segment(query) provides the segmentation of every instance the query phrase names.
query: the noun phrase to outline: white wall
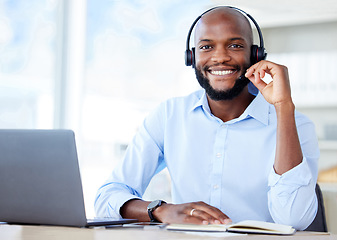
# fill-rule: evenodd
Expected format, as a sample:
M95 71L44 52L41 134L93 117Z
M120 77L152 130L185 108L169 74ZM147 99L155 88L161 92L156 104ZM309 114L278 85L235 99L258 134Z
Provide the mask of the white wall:
M316 126L317 134L320 141L321 155L319 166L321 170L337 165L337 76L334 72L337 66L337 22L330 22L326 23L272 28L262 29L264 35L265 45L268 52L268 58L273 61L279 61L288 67L291 79L293 97L298 110L307 115L313 120Z

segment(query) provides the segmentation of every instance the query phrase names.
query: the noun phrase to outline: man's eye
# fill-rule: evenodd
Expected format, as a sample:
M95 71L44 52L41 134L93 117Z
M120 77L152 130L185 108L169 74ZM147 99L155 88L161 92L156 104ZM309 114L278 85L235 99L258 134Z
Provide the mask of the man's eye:
M208 50L212 48L210 45L203 45L205 46L201 46L200 49L203 50Z
M238 44L233 44L228 47L236 49L243 48L243 46Z

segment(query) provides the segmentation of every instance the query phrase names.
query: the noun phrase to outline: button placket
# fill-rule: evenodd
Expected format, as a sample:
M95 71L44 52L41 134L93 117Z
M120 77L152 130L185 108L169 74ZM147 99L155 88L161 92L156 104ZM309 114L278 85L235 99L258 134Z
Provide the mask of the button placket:
M211 205L216 206L214 207L220 208L221 200L221 191L222 181L223 167L225 155L226 142L227 132L228 127L224 124L222 124L217 131L214 146L213 165L211 177L211 197L210 201Z

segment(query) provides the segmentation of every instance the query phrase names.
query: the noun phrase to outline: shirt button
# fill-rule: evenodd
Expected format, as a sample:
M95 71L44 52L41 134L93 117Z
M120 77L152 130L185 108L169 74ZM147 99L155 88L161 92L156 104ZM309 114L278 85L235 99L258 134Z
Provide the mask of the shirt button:
M221 153L217 153L216 156L218 158L219 158L223 155Z
M215 184L214 186L213 184L213 189L218 189L219 187L219 185Z

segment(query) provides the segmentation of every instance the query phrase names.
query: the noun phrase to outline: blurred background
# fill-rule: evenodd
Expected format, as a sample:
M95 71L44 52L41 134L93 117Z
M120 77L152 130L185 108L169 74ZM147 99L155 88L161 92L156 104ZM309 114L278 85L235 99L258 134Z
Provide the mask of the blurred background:
M161 102L171 97L185 95L199 88L192 69L184 65L184 55L187 32L195 18L209 8L219 5L229 5L241 8L254 17L262 29L269 60L286 65L289 69L293 96L297 109L310 117L315 122L321 151L319 181L326 192L337 192L337 73L337 0L310 1L306 0L230 0L226 1L214 0L81 0L0 0L0 128L71 129L75 130L86 205L87 215L94 216L93 205L97 189L102 184L118 161L122 159L125 150L146 115ZM158 198L170 201L170 186L168 173L164 171L155 177L144 197L150 199ZM334 201L329 208L337 211L337 196Z

